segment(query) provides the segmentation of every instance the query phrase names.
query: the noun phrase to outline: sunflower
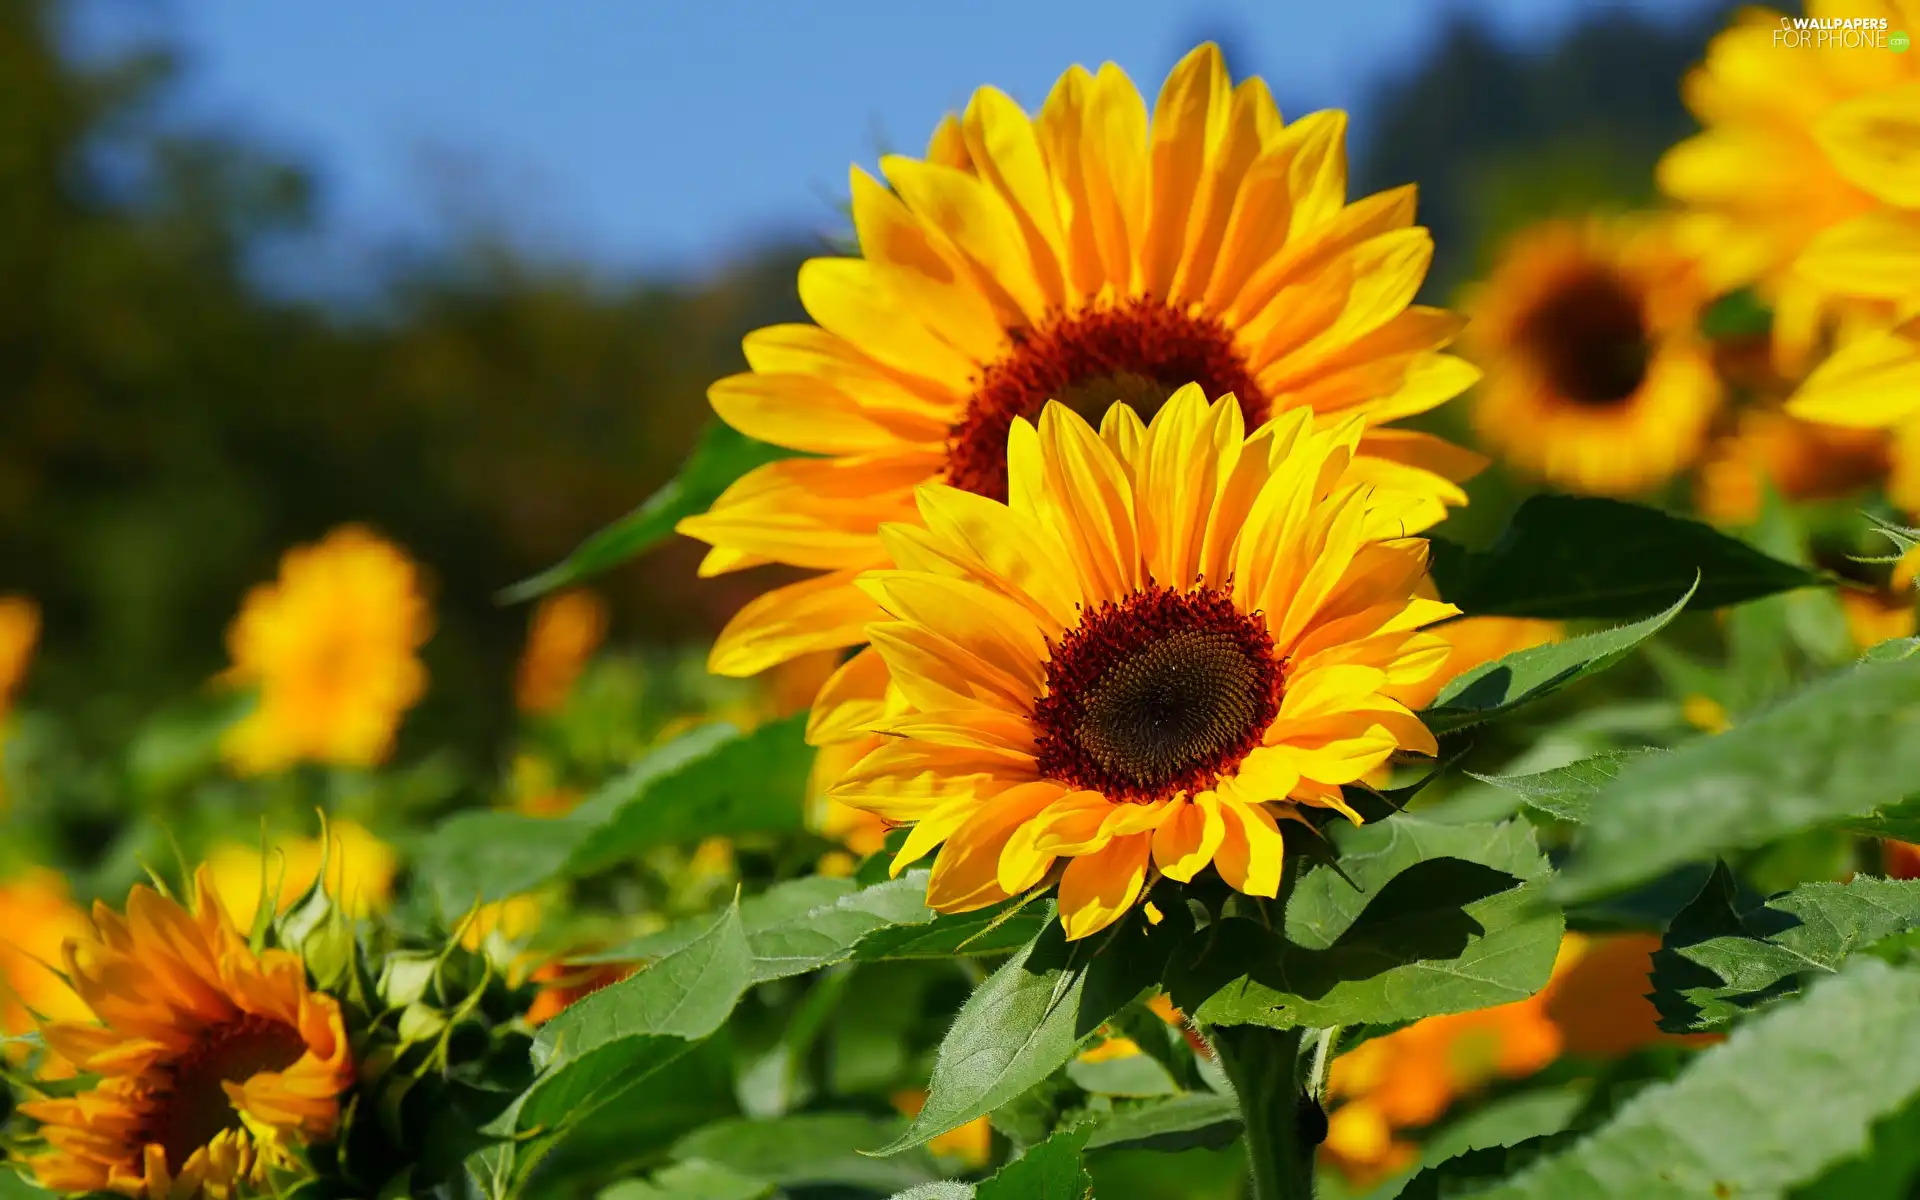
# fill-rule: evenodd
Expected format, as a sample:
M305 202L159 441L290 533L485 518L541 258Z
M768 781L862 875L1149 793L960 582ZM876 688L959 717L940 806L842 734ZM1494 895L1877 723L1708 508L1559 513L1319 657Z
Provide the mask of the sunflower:
M1516 234L1473 299L1467 346L1488 373L1472 411L1481 440L1521 469L1569 490L1617 496L1644 492L1690 464L1703 445L1722 396L1708 347L1695 326L1707 294L1691 259L1676 248L1668 224L1648 217L1545 222Z
M1683 96L1705 128L1669 151L1657 168L1662 190L1690 208L1684 234L1722 285L1753 283L1775 308L1774 350L1782 367L1797 375L1827 335L1835 335L1840 348L1808 381L1791 406L1798 416L1852 425L1883 424L1920 410L1920 325L1911 320L1920 309L1920 184L1911 149L1920 133L1920 58L1838 45L1784 47L1775 43L1785 18L1770 9L1745 9L1710 44L1705 62L1686 79ZM1888 32L1920 27L1920 4L1913 0L1808 0L1809 17L1879 19Z
M1414 714L1384 693L1438 669L1449 648L1417 628L1457 610L1415 594L1426 574L1425 542L1400 535L1421 498L1378 488L1354 464L1365 427L1357 418L1318 432L1308 411L1282 413L1243 442L1243 409L1231 395L1208 405L1198 384L1179 389L1146 427L1129 406L1109 409L1098 434L1067 405L1048 404L1036 426L1018 419L1009 433L1010 499L1004 503L941 483L919 489L920 523L881 530L897 569L864 573L859 583L885 614L866 631L905 699L905 711L875 727L888 740L853 767L829 794L913 829L892 863L895 873L938 847L927 902L943 912L973 910L1036 887L1065 859L1057 901L1067 936L1082 938L1116 921L1139 897L1151 870L1186 883L1210 863L1230 885L1249 895L1276 895L1284 849L1277 818L1306 803L1353 815L1341 790L1401 750L1433 754L1436 742Z
M544 597L531 616L526 646L518 668L515 702L523 713L547 713L560 710L589 659L605 638L608 622L608 605L598 594L583 588Z
M277 1169L291 1168L298 1148L331 1138L339 1120L339 1095L353 1083L354 1071L340 1007L332 997L310 989L301 959L285 950L254 951L220 903L211 874L203 868L195 878L195 902L189 908L142 885L132 890L124 917L96 904L92 934L67 941L63 956L68 979L96 1021L55 1021L42 1027L49 1048L95 1081L78 1094L29 1100L20 1110L37 1122L47 1150L25 1160L43 1187L65 1193L104 1191L151 1200L186 1200L262 1190Z
M415 566L401 550L361 527L347 525L317 544L293 549L283 558L278 581L254 588L227 633L233 663L226 680L259 689L256 708L228 731L224 748L231 765L244 774L270 773L306 759L355 766L374 766L388 757L401 715L425 693L426 673L415 652L429 635L430 618Z
M750 472L680 530L713 546L700 569L707 576L773 561L823 573L750 601L716 640L710 666L723 675L750 675L802 652L860 646L877 611L853 579L887 562L879 527L916 520L915 489L929 479L994 501L1007 499L1009 430L1055 399L1096 423L1117 404L1149 420L1177 387L1197 381L1209 395L1234 394L1249 427L1298 408L1328 427L1357 415L1365 422L1354 475L1419 496L1405 517L1413 529L1437 522L1482 460L1429 435L1379 426L1438 405L1472 383L1473 368L1440 352L1460 327L1454 314L1411 304L1431 260L1431 237L1414 224L1412 186L1346 201L1345 114L1328 110L1284 124L1262 80L1231 84L1218 48L1203 44L1174 67L1149 118L1143 98L1116 65L1066 71L1034 118L1003 93L987 87L937 129L925 158L882 158L884 185L855 168L850 203L862 257L812 260L799 271L799 295L816 324L762 328L744 341L750 372L718 381L708 395L717 414L746 435L806 453ZM882 713L883 667L872 653L857 655L826 688L840 702L815 709L814 742L838 740Z

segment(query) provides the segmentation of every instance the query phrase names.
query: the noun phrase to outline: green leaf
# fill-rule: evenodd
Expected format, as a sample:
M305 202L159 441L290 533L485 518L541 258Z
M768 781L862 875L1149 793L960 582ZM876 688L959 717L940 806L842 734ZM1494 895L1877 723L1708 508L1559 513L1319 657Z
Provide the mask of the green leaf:
M834 1186L890 1191L937 1179L940 1173L923 1150L882 1159L862 1154L860 1150L897 1135L904 1122L894 1117L876 1117L853 1113L811 1113L764 1120L730 1120L711 1125L682 1139L673 1149L675 1158L722 1163L729 1169L785 1187Z
M1314 865L1301 875L1286 904L1284 929L1288 941L1308 950L1324 950L1334 945L1389 884L1417 865L1443 859L1477 864L1520 880L1539 878L1549 866L1538 849L1532 828L1525 821L1459 824L1436 822L1412 813L1399 813L1359 827L1337 822L1326 833L1336 856L1333 862Z
M1587 1083L1562 1086L1533 1088L1490 1101L1441 1126L1426 1139L1421 1158L1422 1164L1431 1165L1477 1150L1514 1146L1566 1130L1587 1104L1591 1088Z
M1689 587L1679 599L1654 616L1613 629L1522 650L1468 672L1451 682L1421 715L1423 722L1437 734L1475 725L1541 698L1614 665L1665 626L1684 608L1696 591Z
M1160 925L1149 928L1135 914L1099 936L1070 943L1056 922L1013 956L976 989L962 1007L938 1051L926 1103L906 1133L878 1153L893 1153L918 1145L1009 1102L1068 1062L1106 1021L1155 982L1186 929L1184 908L1169 912Z
M1853 952L1888 937L1920 928L1920 882L1859 876L1846 883L1809 883L1758 904L1743 904L1732 875L1723 864L1694 901L1676 917L1654 959L1653 998L1666 1030L1683 1032L1720 1027L1757 1004L1794 991L1802 974L1836 972Z
M1911 1018L1920 1008L1920 973L1898 970L1874 959L1862 959L1815 985L1802 1000L1771 1009L1734 1031L1726 1042L1702 1052L1675 1081L1648 1086L1620 1107L1611 1121L1569 1148L1540 1160L1503 1184L1472 1193L1476 1200L1611 1200L1620 1196L1662 1200L1681 1197L1772 1196L1817 1177L1825 1167L1862 1153L1875 1122L1903 1107L1920 1089L1920 1040L1912 1037Z
M1432 541L1433 577L1442 597L1468 614L1560 618L1626 618L1643 616L1693 586L1690 598L1695 609L1717 608L1824 582L1821 575L1771 556L1709 526L1650 508L1609 499L1547 494L1527 498L1491 548L1476 552L1438 538Z
M414 847L416 864L449 916L465 913L476 903L497 900L602 869L661 843L692 843L711 836L802 829L806 780L813 753L803 742L804 714L742 733L723 723L695 728L653 750L619 778L606 785L563 818L538 818L510 812L471 812L454 815L418 839Z
M1528 997L1547 983L1565 926L1559 912L1543 903L1534 884L1486 894L1504 875L1479 865L1440 858L1403 873L1332 947L1320 951L1293 945L1255 921L1233 917L1207 929L1170 967L1168 989L1177 1006L1203 1024L1256 1024L1279 1028L1385 1024L1503 1004ZM1453 903L1477 892L1482 898Z
M1742 288L1722 296L1707 307L1700 317L1700 333L1713 340L1764 336L1771 330L1773 316L1772 311L1751 288Z
M1862 662L1887 662L1907 660L1920 654L1920 637L1892 638L1868 648L1861 657Z
M1088 1152L1111 1150L1153 1150L1173 1152L1200 1147L1227 1146L1240 1137L1241 1119L1233 1097L1210 1093L1187 1093L1117 1111L1095 1128L1085 1147Z
M972 913L940 916L924 903L930 872L921 868L864 889L847 880L812 876L785 882L741 903L741 918L752 950L756 982L798 975L848 961L877 961L1007 953L1032 940L1052 917L1052 904L1040 901L1018 909L1015 900ZM589 962L631 962L659 957L685 946L708 931L719 917L707 914L574 961Z
M1519 795L1529 807L1557 819L1577 823L1585 822L1593 798L1604 786L1612 782L1626 765L1657 751L1651 748L1603 752L1557 768L1527 774L1504 776L1467 772L1474 778Z
M555 1142L607 1104L614 1102L721 1027L753 980L751 951L735 904L700 938L640 973L580 1000L542 1027L532 1050L539 1077L495 1126L499 1132L524 1138L515 1155L514 1176L521 1180Z
M0 1200L51 1200L54 1194L40 1188L12 1169L5 1162L0 1162Z
M1709 860L1728 850L1752 848L1793 833L1868 815L1911 794L1920 778L1920 659L1855 666L1814 684L1770 710L1723 733L1696 739L1671 751L1629 764L1593 801L1591 818L1554 890L1562 900L1591 897L1650 879L1686 862Z
M920 1185L895 1194L890 1200L975 1200L976 1192L974 1185L955 1181L940 1181Z
M1794 1200L1912 1200L1920 1173L1920 1102L1910 1102L1901 1112L1876 1124L1870 1146L1864 1155L1848 1160L1826 1171L1818 1180L1794 1191Z
M1123 1097L1154 1097L1170 1095L1179 1091L1178 1085L1165 1066L1149 1055L1140 1053L1088 1062L1075 1060L1067 1064L1066 1070L1069 1080L1090 1094Z
M976 1200L1086 1200L1091 1191L1092 1181L1082 1162L1082 1152L1090 1132L1090 1127L1082 1126L1075 1129L1057 1132L1005 1166L991 1178L976 1186Z
M647 1180L628 1180L613 1185L599 1192L597 1200L765 1200L774 1194L773 1183L740 1174L717 1164L702 1162L684 1162L674 1164L657 1172Z
M563 562L501 591L497 599L504 604L520 603L592 577L648 551L671 537L679 520L706 511L729 485L752 469L795 454L789 450L752 440L716 419L706 426L677 476L655 492L637 508L587 538Z

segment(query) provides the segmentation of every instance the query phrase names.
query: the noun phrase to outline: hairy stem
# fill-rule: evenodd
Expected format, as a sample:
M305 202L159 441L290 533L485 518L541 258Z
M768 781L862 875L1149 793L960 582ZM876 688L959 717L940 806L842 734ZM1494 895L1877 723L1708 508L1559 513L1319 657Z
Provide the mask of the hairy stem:
M1312 1030L1278 1030L1251 1025L1215 1027L1211 1032L1212 1043L1238 1099L1244 1125L1244 1140L1252 1183L1251 1200L1311 1200L1314 1193L1314 1152L1325 1134L1325 1118L1318 1101L1308 1093L1307 1084L1319 1038Z

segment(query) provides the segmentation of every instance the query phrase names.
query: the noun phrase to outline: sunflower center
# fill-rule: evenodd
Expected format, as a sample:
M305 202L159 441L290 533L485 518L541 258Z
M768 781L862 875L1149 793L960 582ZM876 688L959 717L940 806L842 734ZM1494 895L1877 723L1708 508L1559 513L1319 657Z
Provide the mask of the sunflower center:
M1522 325L1519 337L1545 375L1548 385L1561 397L1581 407L1603 408L1618 405L1633 395L1644 382L1650 354L1649 339L1638 296L1627 282L1611 272L1595 272L1576 278L1537 306Z
M1278 711L1282 677L1264 621L1239 611L1225 593L1209 588L1180 592L1152 585L1120 602L1107 602L1091 612L1055 646L1047 669L1047 690L1035 707L1039 769L1043 775L1120 800L1148 802L1206 788L1254 748Z
M300 1060L307 1048L298 1030L282 1021L253 1014L209 1029L195 1048L164 1066L165 1077L154 1086L143 1141L163 1147L170 1171L179 1172L194 1151L212 1142L220 1133L242 1127L240 1115L225 1092L223 1084L243 1082L259 1073L284 1070Z
M1007 498L1006 448L1009 431L1015 418L1035 419L1050 398L1066 404L1096 427L1114 404L1126 404L1149 421L1174 390L1198 382L1211 400L1231 391L1237 397L1249 426L1266 419L1267 402L1226 328L1218 322L1144 297L1125 302L1056 315L1031 328L1015 331L1012 351L984 369L962 420L950 429L945 477L951 485L1002 501Z

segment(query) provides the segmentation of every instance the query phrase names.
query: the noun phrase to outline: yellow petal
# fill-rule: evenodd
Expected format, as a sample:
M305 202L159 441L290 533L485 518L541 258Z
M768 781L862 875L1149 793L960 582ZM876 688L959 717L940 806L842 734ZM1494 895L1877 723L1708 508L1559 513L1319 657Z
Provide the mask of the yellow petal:
M890 614L941 637L991 665L1023 689L1029 702L1044 692L1049 646L1027 609L973 582L912 571L871 571L861 576L858 584Z
M1284 840L1273 817L1264 806L1227 802L1221 806L1225 832L1214 860L1221 876L1228 884L1244 894L1272 898L1277 894L1284 864Z
M860 259L818 258L803 263L798 274L798 290L805 309L821 326L845 339L872 359L900 371L917 375L961 395L968 394L978 364L928 329L888 283L881 267Z
M1789 413L1802 419L1855 428L1890 428L1920 412L1920 342L1888 332L1862 334L1843 346L1813 370L1786 406Z
M928 905L942 912L967 912L1007 898L1009 894L998 885L998 864L1009 837L1059 793L1058 785L1043 781L1012 788L984 804L976 814L949 837L934 864L927 899Z
M889 676L884 660L869 646L861 649L831 674L814 698L806 736L809 744L818 746L847 740L864 732L887 715Z
M992 361L1005 351L1006 332L986 295L975 286L964 260L944 235L922 223L901 199L856 167L851 172L851 210L862 253L868 260L890 267L886 283L945 341L974 361Z
M841 571L819 576L769 591L744 606L728 623L714 643L709 659L709 669L719 675L749 676L808 653L857 645L866 640L865 625L886 615L852 584L858 571Z
M976 280L1000 304L1002 321L1018 317L1037 322L1049 305L1015 216L1004 198L981 178L965 172L899 156L886 156L881 159L882 172L918 218L941 232L976 268Z
M1226 832L1218 797L1212 793L1203 793L1193 801L1176 801L1173 813L1153 834L1152 845L1154 861L1164 875L1181 882L1191 882L1198 872L1211 862Z
M1896 301L1920 297L1920 214L1874 212L1822 229L1808 244L1794 264L1795 271L1820 288L1848 295ZM1916 163L1920 163L1920 151L1916 151Z
M1816 120L1812 132L1834 165L1848 179L1887 204L1904 208L1920 208L1920 81L1899 87L1873 92L1834 104Z
M1141 287L1149 296L1168 295L1187 239L1187 230L1202 176L1226 128L1232 92L1218 47L1208 42L1188 53L1169 74L1157 101L1151 127L1151 186L1147 237L1140 253Z
M1057 306L1067 299L1063 266L1067 244L1056 207L1053 184L1034 124L1015 101L997 88L985 87L976 92L962 119L962 127L977 174L998 189L1018 222L1040 290L1049 306Z
M930 418L894 418L883 421L863 411L854 400L817 377L800 374L746 373L721 379L709 388L708 399L717 415L735 429L761 441L818 454L860 454L891 449L903 441L922 443L931 448L942 446L946 429Z
M1072 859L1063 874L1058 891L1059 914L1067 940L1079 940L1106 928L1125 914L1138 897L1143 886L1149 854L1150 835L1142 834L1116 839L1100 852Z

